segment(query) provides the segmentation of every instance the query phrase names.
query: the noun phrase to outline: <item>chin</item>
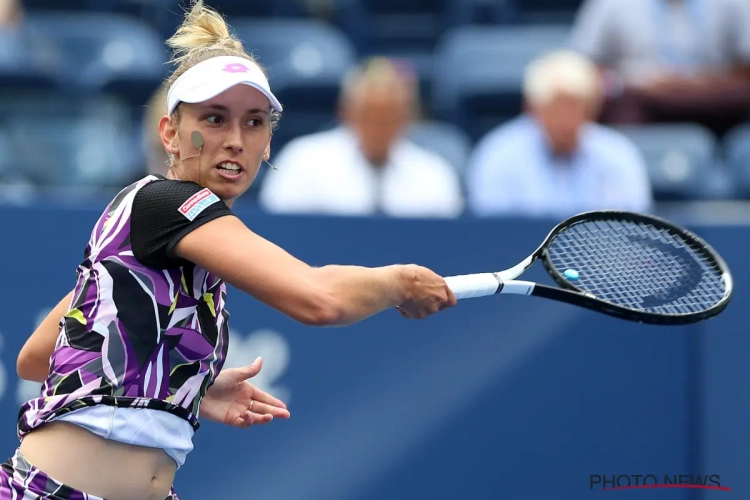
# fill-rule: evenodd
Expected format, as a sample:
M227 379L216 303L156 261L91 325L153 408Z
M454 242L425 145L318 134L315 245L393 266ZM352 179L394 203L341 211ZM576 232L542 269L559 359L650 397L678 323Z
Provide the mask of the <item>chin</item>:
M240 197L248 190L249 186L228 185L226 184L217 183L217 184L206 186L223 201L229 201L234 200Z

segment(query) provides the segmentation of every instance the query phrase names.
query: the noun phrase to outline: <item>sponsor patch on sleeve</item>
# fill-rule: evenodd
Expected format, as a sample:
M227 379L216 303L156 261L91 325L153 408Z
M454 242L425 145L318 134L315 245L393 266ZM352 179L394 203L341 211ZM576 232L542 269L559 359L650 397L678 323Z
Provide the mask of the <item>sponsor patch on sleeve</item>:
M205 188L192 196L184 203L178 209L181 214L185 216L188 220L193 221L204 210L211 205L220 201L218 197L207 188Z

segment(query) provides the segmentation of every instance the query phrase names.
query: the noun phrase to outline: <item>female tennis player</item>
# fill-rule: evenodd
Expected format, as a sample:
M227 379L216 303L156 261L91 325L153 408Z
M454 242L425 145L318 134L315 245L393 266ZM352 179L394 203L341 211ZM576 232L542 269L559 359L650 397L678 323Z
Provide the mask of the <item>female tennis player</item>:
M230 34L221 16L198 0L168 43L174 49L177 68L166 83L169 107L160 123L160 137L172 160L168 176L150 175L122 190L106 208L91 233L73 291L60 302L28 340L18 358L18 372L23 378L43 381L42 395L22 405L17 426L21 445L0 472L0 499L65 499L150 500L177 499L172 487L176 470L186 461L200 417L240 427L290 416L285 404L246 381L261 369L260 360L242 369L221 371L227 351L226 282L308 326L349 325L394 306L407 318L423 318L457 303L442 277L418 265L398 265L376 268L335 265L313 268L250 231L231 211L232 203L248 189L264 159L268 159L272 129L283 108L269 88L265 72Z

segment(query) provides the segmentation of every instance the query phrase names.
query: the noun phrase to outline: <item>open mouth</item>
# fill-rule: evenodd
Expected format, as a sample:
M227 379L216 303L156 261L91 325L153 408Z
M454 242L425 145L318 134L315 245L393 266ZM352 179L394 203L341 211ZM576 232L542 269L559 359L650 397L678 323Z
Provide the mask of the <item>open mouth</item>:
M218 164L216 168L224 175L229 177L236 176L240 175L244 169L240 164L233 162L223 162Z

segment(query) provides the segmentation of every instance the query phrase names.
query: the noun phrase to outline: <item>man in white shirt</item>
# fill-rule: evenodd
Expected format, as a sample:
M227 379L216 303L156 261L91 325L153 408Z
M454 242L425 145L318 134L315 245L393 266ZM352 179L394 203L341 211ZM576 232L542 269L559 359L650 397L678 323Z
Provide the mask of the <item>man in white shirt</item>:
M405 75L393 62L378 58L353 71L344 82L340 103L341 125L332 130L297 138L288 143L273 163L277 169L268 173L261 188L259 200L263 208L273 213L321 214L347 216L364 216L378 214L394 217L457 217L463 212L464 204L460 176L453 166L440 156L409 141L403 134L414 118L416 103L415 81L411 75Z
M527 112L511 122L501 125L481 139L472 155L467 176L468 201L472 211L478 216L505 216L510 215L560 218L589 210L616 209L646 212L652 207L652 193L646 165L635 145L620 133L591 121L601 100L600 84L596 67L588 60L574 52L560 51L542 57L532 62L526 72L523 91Z

